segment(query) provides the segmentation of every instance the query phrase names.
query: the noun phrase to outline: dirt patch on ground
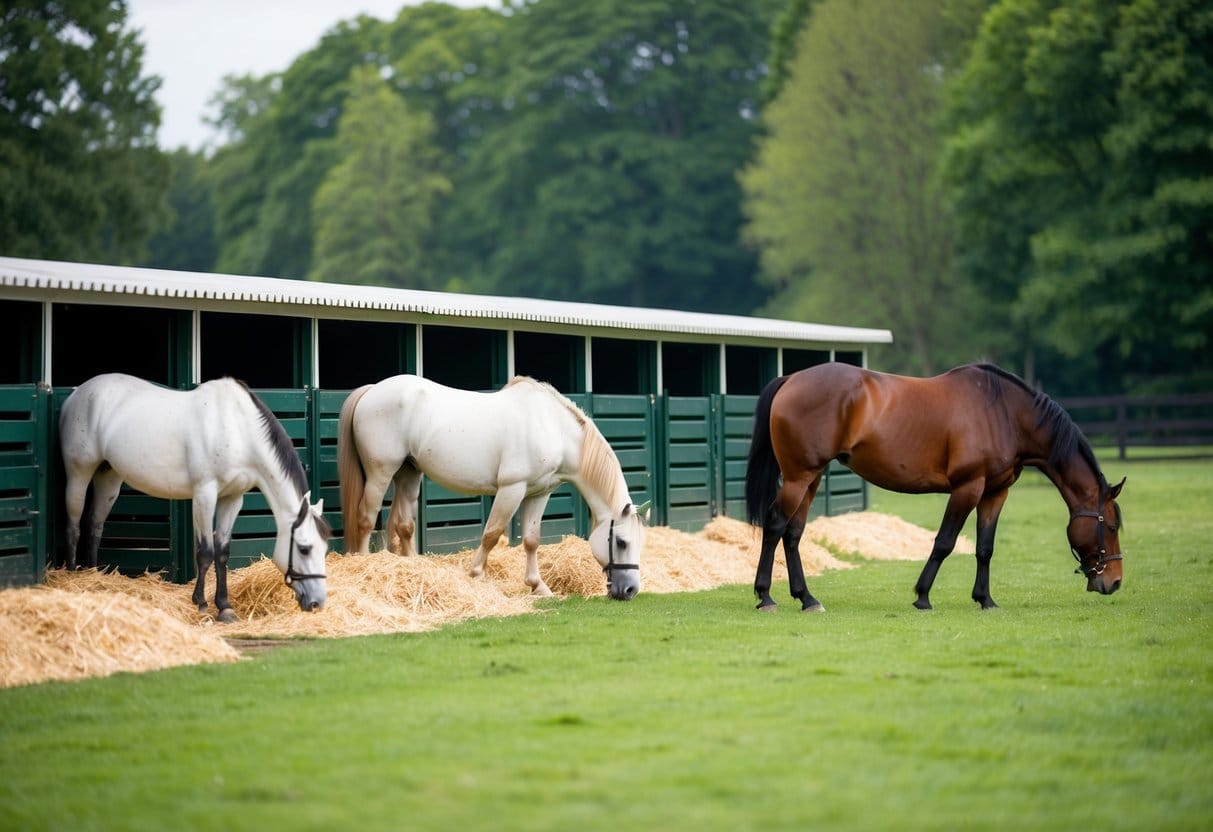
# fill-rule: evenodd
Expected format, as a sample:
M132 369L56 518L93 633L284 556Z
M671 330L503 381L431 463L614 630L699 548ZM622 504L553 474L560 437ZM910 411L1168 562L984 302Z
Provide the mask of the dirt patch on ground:
M472 551L440 556L402 557L385 552L347 556L331 553L327 561L328 602L324 611L302 614L278 570L268 558L229 573L229 592L240 622L218 625L211 610L199 613L190 599L192 586L165 582L157 574L133 578L91 570L50 570L45 586L0 590L0 687L207 662L236 661L301 639L429 630L460 619L534 613L534 599L523 582L525 555L521 547L500 546L492 553L484 577L468 577ZM693 591L754 581L761 532L738 520L720 517L695 535L659 526L648 529L642 564L642 592L658 593ZM863 512L816 520L808 526L800 549L807 575L856 566L833 553L872 558L926 558L934 534L889 515ZM585 540L571 536L540 548L540 571L554 595L604 595L605 579ZM779 551L773 580L786 580L787 574ZM973 551L966 540L956 550Z

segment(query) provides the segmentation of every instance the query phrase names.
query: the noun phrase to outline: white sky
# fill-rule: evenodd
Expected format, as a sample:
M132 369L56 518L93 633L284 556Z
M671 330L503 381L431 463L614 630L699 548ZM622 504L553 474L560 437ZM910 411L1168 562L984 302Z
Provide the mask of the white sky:
M213 136L202 120L211 97L216 93L225 74L263 74L285 70L297 56L316 45L324 33L337 23L364 14L383 20L393 20L404 5L418 5L421 0L354 0L345 3L334 0L128 0L129 25L138 32L145 49L143 73L163 79L157 98L162 110L159 144L167 150L184 145L196 150ZM451 5L467 7L500 5L494 0L444 0Z

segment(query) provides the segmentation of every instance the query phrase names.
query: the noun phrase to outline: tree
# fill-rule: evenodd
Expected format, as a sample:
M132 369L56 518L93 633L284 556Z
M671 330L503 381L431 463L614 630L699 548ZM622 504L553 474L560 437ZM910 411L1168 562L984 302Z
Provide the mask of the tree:
M968 64L952 90L947 168L950 195L956 205L964 268L997 302L1007 305L1025 364L1039 351L1058 357L1040 373L1055 388L1082 389L1087 383L1065 366L1077 359L1104 390L1133 383L1129 375L1148 377L1175 370L1213 369L1208 349L1213 333L1213 136L1213 7L1202 0L1003 0L986 18Z
M220 252L218 267L224 271L301 278L313 273L317 219L312 215L317 190L341 157L333 141L351 89L349 81L354 68L368 66L388 73L394 91L406 101L410 113L433 116L436 142L452 155L477 134L485 96L477 92L484 76L491 74L502 14L484 9L460 9L437 2L403 8L395 21L386 22L365 16L338 24L280 74L259 78L230 78L215 103L218 112L215 122L230 139L215 151L212 165Z
M733 174L746 157L754 134L772 2L713 0L704 2L546 0L514 7L501 51L510 68L496 99L508 116L471 149L447 226L451 250L460 252L472 286L486 291L631 304L748 312L762 301L753 284L754 256L740 244L739 190Z
M776 98L787 82L789 66L796 54L796 49L800 33L810 17L815 0L788 0L786 6L776 19L772 32L772 42L768 63L769 73L763 83L762 88L764 103L768 103Z
M359 67L351 77L352 90L339 123L335 148L341 160L330 170L315 195L314 208L316 249L311 279L397 287L442 289L442 275L433 268L431 238L441 200L451 192L450 180L442 173L443 161L434 140L435 122L427 112L411 112L374 67Z
M149 240L147 256L139 264L154 268L194 271L208 271L214 268L217 255L211 187L205 177L206 157L183 147L168 155L170 174L166 198L169 214L166 225Z
M936 174L943 138L935 123L942 104L945 59L955 45L946 38L947 26L938 4L927 0L824 0L816 5L801 37L784 89L764 113L768 134L761 140L755 160L741 174L748 216L747 239L760 250L764 276L777 290L769 309L785 316L892 329L897 345L879 356L889 369L926 374L972 358L982 325L981 308L968 283L955 273L949 217Z
M9 2L0 13L0 251L15 256L124 263L136 258L158 223L168 169L154 142L160 113L152 98L160 79L142 75L143 46L127 25L127 3L116 0L109 2L41 3Z

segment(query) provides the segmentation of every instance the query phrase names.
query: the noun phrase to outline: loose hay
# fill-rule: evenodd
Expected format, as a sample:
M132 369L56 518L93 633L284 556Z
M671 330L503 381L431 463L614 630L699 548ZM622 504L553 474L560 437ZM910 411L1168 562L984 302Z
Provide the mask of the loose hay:
M4 590L0 613L0 687L9 687L51 680L68 680L107 675L122 671L139 672L186 664L237 661L241 655L218 635L181 621L172 614L134 596L118 593L77 592L43 587Z
M303 614L276 566L268 558L229 572L229 594L240 622L221 626L213 620L214 608L200 613L191 601L192 586L166 582L157 574L134 578L92 570L50 570L44 587L0 591L0 687L212 661L234 661L241 655L223 638L333 637L430 630L456 620L534 613L534 600L524 583L525 553L522 546L499 545L491 554L483 577L474 580L467 574L474 553L469 550L457 554L402 557L385 552L345 556L330 552L327 560L328 598L325 610ZM742 521L718 516L696 535L658 526L648 529L641 571L643 593L685 592L753 582L762 532ZM926 558L934 535L889 515L863 512L812 521L800 546L806 575L856 566L838 558L827 548L871 558ZM605 594L606 578L584 539L568 535L559 542L539 547L540 573L557 596ZM787 580L782 551L778 550L773 578ZM960 541L957 551L973 551L970 542ZM208 600L213 594L213 575L208 582Z
M926 560L934 544L935 533L915 525L895 516L867 511L827 517L818 517L806 526L805 537L832 547L836 551L874 560ZM963 535L959 535L954 552L961 554L972 554L976 551L973 542Z

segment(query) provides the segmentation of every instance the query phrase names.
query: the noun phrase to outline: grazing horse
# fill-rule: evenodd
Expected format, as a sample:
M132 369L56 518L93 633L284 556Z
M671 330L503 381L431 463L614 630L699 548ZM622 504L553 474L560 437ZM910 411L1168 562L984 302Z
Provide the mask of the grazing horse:
M265 404L243 383L229 377L208 381L189 391L172 390L123 373L97 375L77 387L62 404L59 426L66 478L68 568L75 568L79 549L83 549L88 566L95 567L103 527L124 482L153 497L192 501L197 579L192 598L200 611L206 610L205 589L207 572L213 562L217 581L214 599L220 622L237 620L228 599L227 570L233 526L247 492L256 486L265 495L278 528L273 557L303 611L323 608L326 598L325 558L331 529L323 516L323 500L312 506L302 463L282 425Z
M618 458L592 421L574 404L548 384L520 375L497 392L487 393L456 389L407 373L353 390L339 412L338 457L346 552L366 552L388 485L396 486L388 520L389 544L397 537L401 554L413 554L418 499L423 475L460 494L495 495L470 571L473 578L482 574L488 555L508 528L513 515L521 509L522 536L527 558L525 582L537 596L551 593L539 574L537 554L541 521L549 496L562 482L569 481L582 493L594 517L589 546L606 573L610 597L627 601L640 590L639 569L648 504L633 506Z
M807 612L823 609L807 588L798 549L810 505L829 462L835 458L875 486L902 493L949 493L949 500L932 550L916 584L916 608L930 610L929 592L942 562L951 553L968 515L977 509L976 578L971 597L985 609L996 607L989 590L989 570L998 518L1007 496L1025 466L1039 468L1058 490L1071 515L1066 530L1071 550L1088 582L1087 590L1113 594L1122 582L1122 557L1118 536L1122 516L1116 501L1125 481L1109 486L1085 437L1063 408L1045 394L1033 391L1023 380L991 364L965 365L933 378L914 378L881 373L831 362L777 378L764 388L757 405L745 479L748 521L764 529L754 589L761 609L774 609L770 588L775 546L782 539L792 594Z

